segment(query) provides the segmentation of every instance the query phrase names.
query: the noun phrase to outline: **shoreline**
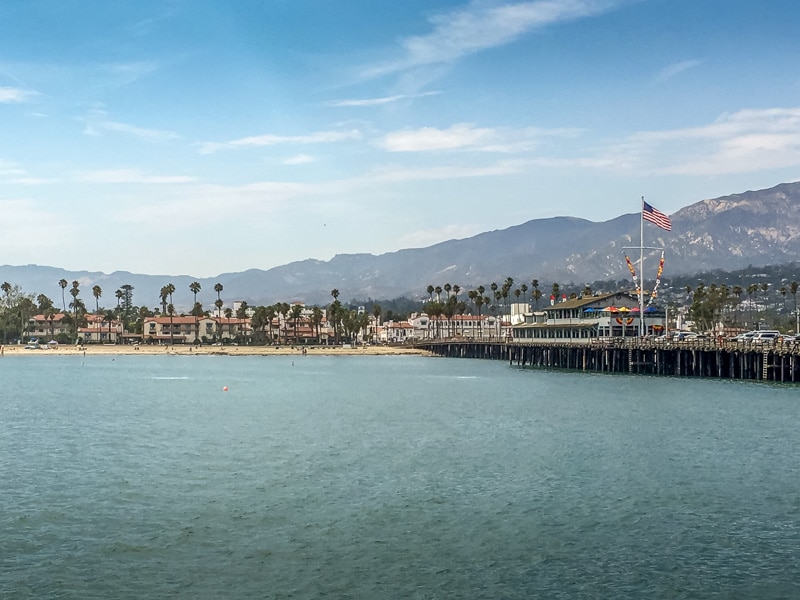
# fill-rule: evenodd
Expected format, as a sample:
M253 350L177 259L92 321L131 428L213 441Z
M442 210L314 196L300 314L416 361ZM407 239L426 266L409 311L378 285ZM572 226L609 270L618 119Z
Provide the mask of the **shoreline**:
M276 356L295 355L302 356L305 349L307 356L319 355L323 356L354 356L406 355L433 356L431 352L419 348L396 346L382 346L376 345L352 347L332 346L235 346L231 345L219 346L165 345L146 345L104 345L60 346L52 348L27 349L21 345L8 345L0 346L0 357L11 356L40 356L44 355L101 356L144 355L254 356Z

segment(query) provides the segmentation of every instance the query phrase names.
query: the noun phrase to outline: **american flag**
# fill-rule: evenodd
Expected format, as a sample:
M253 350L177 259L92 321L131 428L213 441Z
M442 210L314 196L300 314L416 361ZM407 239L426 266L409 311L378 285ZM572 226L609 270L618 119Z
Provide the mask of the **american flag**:
M671 231L671 222L669 216L663 213L646 202L643 201L642 210L642 218L647 221L648 221L667 231Z

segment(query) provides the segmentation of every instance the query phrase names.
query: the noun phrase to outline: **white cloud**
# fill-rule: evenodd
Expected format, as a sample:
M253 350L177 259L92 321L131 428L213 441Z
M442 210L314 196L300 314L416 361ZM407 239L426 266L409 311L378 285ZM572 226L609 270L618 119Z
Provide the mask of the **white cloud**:
M468 123L460 123L445 129L426 127L414 130L406 130L389 133L377 142L379 146L390 152L413 152L463 150L506 153L531 151L542 137L575 137L580 131L576 129L552 129L524 128L520 129L500 128L480 128Z
M39 95L33 92L19 88L7 87L0 87L0 103L23 103L30 102L34 96Z
M403 57L395 61L367 69L363 74L369 78L420 66L450 62L469 54L508 44L528 32L558 23L593 16L607 11L620 4L620 0L545 0L499 4L475 0L463 9L436 15L429 20L434 30L429 34L410 37L402 41Z
M344 131L335 130L315 132L307 135L289 136L282 136L271 134L247 137L221 143L211 142L200 144L200 154L210 154L223 149L246 147L256 147L289 144L307 145L314 144L324 144L352 140L357 140L361 138L361 133L357 130L350 130Z

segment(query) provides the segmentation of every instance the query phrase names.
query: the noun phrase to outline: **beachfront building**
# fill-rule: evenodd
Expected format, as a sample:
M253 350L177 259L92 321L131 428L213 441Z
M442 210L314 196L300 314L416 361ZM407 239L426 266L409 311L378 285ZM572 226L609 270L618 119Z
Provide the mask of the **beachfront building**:
M653 306L646 307L642 319L637 295L625 292L617 292L587 296L583 296L556 303L531 316L526 322L511 327L512 338L516 341L566 341L587 343L594 339L608 339L632 337L638 337L640 324L643 323L644 335L658 335L664 331L665 323L665 315L664 310Z
M217 332L217 319L210 317L178 316L153 316L144 318L142 328L142 342L147 343L194 343L196 339L201 342L210 341Z
M252 331L249 317L243 319L235 317L213 317L212 319L216 324L216 337L218 341L232 341L239 340L246 343L251 337Z
M86 320L86 327L78 327L78 336L85 344L116 344L122 339L123 329L123 325L121 321L116 319L106 320L106 316L100 315L89 314L85 316Z
M388 320L382 325L377 327L376 338L379 343L404 343L414 339L414 326L408 321L400 321Z
M55 339L60 335L68 336L70 332L69 328L65 320L66 315L60 312L51 315L39 314L30 318L28 322L27 335L29 338L46 339L51 340Z

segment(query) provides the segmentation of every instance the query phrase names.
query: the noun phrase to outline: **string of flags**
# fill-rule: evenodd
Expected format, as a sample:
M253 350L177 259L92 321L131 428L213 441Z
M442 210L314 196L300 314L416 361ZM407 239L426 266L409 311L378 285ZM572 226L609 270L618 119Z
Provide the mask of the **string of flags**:
M657 271L657 274L653 288L646 305L647 308L652 304L653 300L657 298L657 291L660 284L664 266L664 251L662 250ZM633 263L627 254L625 254L625 260L631 274L635 288L637 296L641 293L641 290L638 278Z

